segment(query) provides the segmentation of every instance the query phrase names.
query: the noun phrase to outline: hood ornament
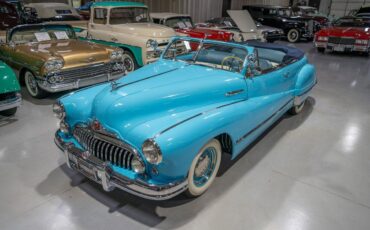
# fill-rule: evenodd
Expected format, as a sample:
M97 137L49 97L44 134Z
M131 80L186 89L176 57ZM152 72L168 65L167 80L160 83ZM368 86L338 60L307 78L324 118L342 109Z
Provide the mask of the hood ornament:
M110 82L111 86L111 91L113 91L117 89L118 87L118 83L114 80L113 80Z

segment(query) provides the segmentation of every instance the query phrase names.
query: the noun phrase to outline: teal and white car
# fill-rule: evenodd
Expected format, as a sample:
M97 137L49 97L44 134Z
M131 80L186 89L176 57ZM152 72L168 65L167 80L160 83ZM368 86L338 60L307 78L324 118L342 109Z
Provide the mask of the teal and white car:
M91 8L90 19L88 23L86 33L79 33L83 36L93 42L119 47L125 50L124 61L127 72L130 72L142 66L155 61L160 57L160 50L164 49L169 42L170 38L175 36L175 31L171 28L165 26L154 24L150 19L148 7L142 3L134 2L98 2L93 4Z

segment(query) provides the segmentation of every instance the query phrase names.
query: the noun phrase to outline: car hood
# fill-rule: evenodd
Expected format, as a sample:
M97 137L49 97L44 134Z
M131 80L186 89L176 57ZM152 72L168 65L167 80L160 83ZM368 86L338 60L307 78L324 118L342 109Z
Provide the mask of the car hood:
M21 90L17 79L15 74L10 67L1 61L0 62L0 94L5 93L17 91Z
M94 43L84 41L76 40L66 40L62 41L50 41L46 42L34 43L16 46L22 52L28 53L32 55L40 57L45 60L46 60L52 57L58 57L64 59L64 68L82 66L88 64L100 63L109 61L109 57L110 49L108 49L104 46Z
M237 25L242 32L256 32L257 30L257 28L255 22L251 16L248 11L244 10L228 10L227 12L231 18Z
M244 89L245 85L245 81L240 74L215 69L197 65L191 65L175 61L165 61L161 60L146 66L124 77L117 81L119 86L114 90L109 86L102 89L93 99L90 117L98 120L103 126L110 130L113 130L121 136L127 138L129 131L134 129L138 131L135 136L144 134L149 136L153 136L167 128L172 126L191 117L235 100L246 97L245 92L232 96L226 96L227 92Z
M131 34L135 36L140 36L154 38L168 38L174 36L175 36L175 31L171 28L164 26L159 25L152 23L128 23L126 24L112 25L112 30L119 33Z
M366 31L366 28L356 27L329 27L331 28L324 29L319 32L319 35L331 36L342 37L351 37L369 39L370 37L370 31Z

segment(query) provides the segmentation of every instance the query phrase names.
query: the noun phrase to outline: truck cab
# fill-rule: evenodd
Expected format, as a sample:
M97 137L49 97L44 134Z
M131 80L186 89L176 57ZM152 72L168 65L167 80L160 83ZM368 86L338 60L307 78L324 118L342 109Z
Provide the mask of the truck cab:
M160 55L160 50L163 50L169 42L170 38L176 35L173 29L165 26L154 24L150 17L148 7L142 3L134 2L97 2L92 5L91 10L90 19L87 28L87 39L93 42L105 44L122 48L125 52L125 68L129 72L158 59Z

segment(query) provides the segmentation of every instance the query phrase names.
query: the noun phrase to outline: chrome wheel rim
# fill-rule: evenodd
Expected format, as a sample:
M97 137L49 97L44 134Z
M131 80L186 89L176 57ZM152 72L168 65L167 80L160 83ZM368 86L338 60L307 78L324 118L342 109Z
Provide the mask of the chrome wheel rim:
M28 72L26 72L25 75L25 81L28 91L32 96L36 96L38 93L38 88L36 80L32 73Z
M134 69L134 62L130 56L126 54L126 55L123 56L123 63L125 68L127 72L132 72Z
M195 167L194 172L193 179L195 186L200 187L204 186L209 180L213 174L215 170L217 159L217 151L214 147L210 147L206 149L205 149L198 159Z
M295 41L297 39L298 35L296 31L293 31L289 34L290 40Z

